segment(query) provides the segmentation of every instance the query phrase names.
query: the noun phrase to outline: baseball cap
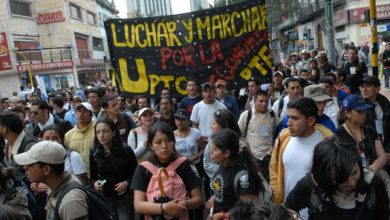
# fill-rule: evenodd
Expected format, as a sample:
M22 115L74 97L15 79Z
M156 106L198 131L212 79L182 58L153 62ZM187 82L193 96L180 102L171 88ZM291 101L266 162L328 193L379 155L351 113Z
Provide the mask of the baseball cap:
M93 110L93 108L91 104L87 102L83 102L78 104L75 106L76 111L77 110L82 107L83 107L92 112Z
M179 118L188 120L189 119L187 111L184 109L178 109L174 116L175 118Z
M302 50L301 54L309 54L311 53L307 50L306 49Z
M298 56L298 52L294 52L290 55L293 56Z
M24 165L28 165L33 164L39 162L41 162L49 164L63 164L65 160L66 155L66 151L64 147L60 144L54 141L42 141L35 144L26 152L19 154L14 155L14 159L16 163L23 166Z
M359 86L363 84L375 85L373 86L377 87L380 87L381 85L380 81L377 77L371 76L367 76L365 77L361 80L359 82Z
M225 87L226 87L226 83L227 84L225 80L219 79L221 80L217 80L215 84L216 88L217 87L221 85Z
M153 109L149 108L141 108L143 109L139 110L138 114L138 118L140 118L143 114L147 112L151 112L154 113Z
M283 73L279 71L277 71L273 73L273 77L277 76L275 75L279 75L283 77L284 77Z
M321 102L323 101L330 100L332 99L326 92L324 87L317 85L309 85L304 88L304 96L312 99L317 102Z
M317 58L320 58L327 57L327 53L324 51L320 51L317 56Z
M366 102L365 100L358 95L353 94L355 95L350 95L343 100L342 105L343 110L351 110L363 111L374 107L374 105Z
M204 91L206 89L215 89L215 87L212 83L208 82L207 82L203 84L202 87L202 91Z

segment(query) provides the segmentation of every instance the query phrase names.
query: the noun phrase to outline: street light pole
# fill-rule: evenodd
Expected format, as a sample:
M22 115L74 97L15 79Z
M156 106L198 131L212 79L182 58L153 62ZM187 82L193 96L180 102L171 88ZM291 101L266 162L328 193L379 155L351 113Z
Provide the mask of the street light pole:
M371 38L371 42L373 46L372 49L372 54L371 61L373 76L379 77L378 76L378 52L377 33L377 24L376 15L377 17L376 8L376 0L370 0L370 18L371 34L372 32Z
M334 33L333 22L333 7L332 0L324 0L325 21L325 29L326 35L325 33L326 39L326 48L328 55L329 62L335 65L336 64L335 49Z

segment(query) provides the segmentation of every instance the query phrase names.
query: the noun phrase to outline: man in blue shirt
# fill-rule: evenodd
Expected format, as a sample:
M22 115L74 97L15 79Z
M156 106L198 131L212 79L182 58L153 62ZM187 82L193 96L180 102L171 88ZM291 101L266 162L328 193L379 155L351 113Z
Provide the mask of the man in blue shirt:
M226 92L227 82L224 80L221 79L216 82L216 99L225 105L233 114L237 122L240 116L240 111L238 105L238 104L234 96L230 95Z

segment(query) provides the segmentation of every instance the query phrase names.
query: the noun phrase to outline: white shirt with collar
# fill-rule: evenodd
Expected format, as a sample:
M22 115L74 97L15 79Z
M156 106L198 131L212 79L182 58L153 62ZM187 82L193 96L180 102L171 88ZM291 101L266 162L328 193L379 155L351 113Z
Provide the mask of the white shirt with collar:
M46 126L54 124L54 116L50 113L49 112L49 117L45 124L42 124L38 122L38 125L41 130Z

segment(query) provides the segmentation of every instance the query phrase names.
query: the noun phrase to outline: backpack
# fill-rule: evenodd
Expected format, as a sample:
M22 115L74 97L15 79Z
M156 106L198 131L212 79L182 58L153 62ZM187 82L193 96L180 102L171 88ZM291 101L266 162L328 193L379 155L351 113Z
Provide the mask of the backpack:
M279 100L278 113L279 118L280 118L282 110L283 110L284 104L284 99L285 95L282 95Z
M168 174L168 177L164 176L165 175L161 176L162 182L163 190L168 197L172 199L185 200L187 197L187 193L185 185L183 181L179 175L175 171L183 162L188 159L184 157L179 157L165 168ZM150 180L146 193L147 201L152 202L157 202L158 198L160 198L161 194L161 190L159 186L158 180L159 176L159 169L155 165L147 161L145 161L140 164L153 174ZM188 220L188 213L185 213L178 219L183 220ZM150 216L145 216L145 219L151 219ZM160 219L153 215L154 219Z
M257 196L260 203L261 205L264 201L268 201L271 202L273 198L273 195L271 187L265 179L260 172L258 174L260 177L259 185L261 185L264 187L259 187L258 195ZM247 175L249 174L247 170L241 170L235 175L234 180L234 189L236 197L239 197L240 196L238 190L239 180L243 175Z
M245 130L244 137L246 137L248 128L252 115L252 109L249 109L248 112L246 123L246 128ZM271 110L269 111L271 118L274 122L275 124L275 115L273 111ZM274 129L275 131L275 128Z
M60 220L59 212L59 208L62 200L65 195L71 190L76 188L84 191L87 196L88 212L88 220L117 220L117 217L115 213L108 202L103 195L98 193L92 189L86 188L77 182L73 182L65 185L58 195L58 197L55 208L55 219Z

